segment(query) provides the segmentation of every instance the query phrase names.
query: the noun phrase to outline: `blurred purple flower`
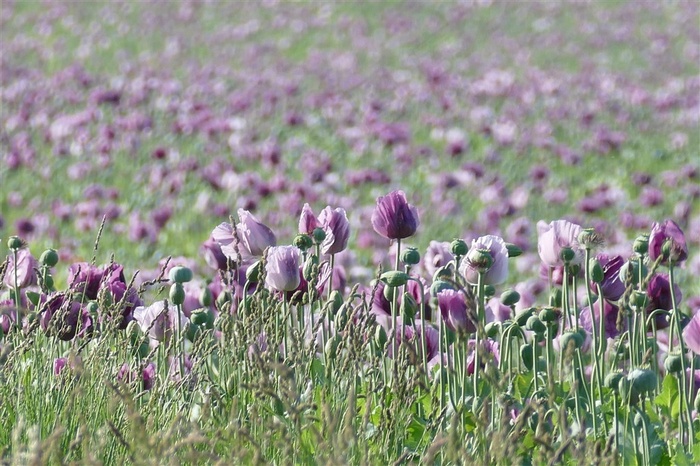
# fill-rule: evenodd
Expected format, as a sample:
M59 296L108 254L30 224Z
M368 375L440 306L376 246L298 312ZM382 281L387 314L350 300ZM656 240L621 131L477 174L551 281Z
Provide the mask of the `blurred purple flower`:
M605 333L607 338L614 338L621 333L617 328L617 322L619 311L619 307L605 299L599 299L593 306L595 314L595 324L599 329L600 309L600 302L604 301L603 312L605 320ZM593 323L591 316L590 307L585 307L580 311L579 318L579 323L588 333L592 333L592 327Z
M165 301L160 300L147 307L141 306L134 309L133 316L136 321L143 332L149 336L152 344L156 345L161 342L166 344L179 328L184 331L188 321L186 317L183 313L179 312L176 306L170 305L166 310Z
M694 314L693 318L689 322L684 329L682 335L687 347L695 354L700 355L700 312Z
M266 284L268 287L278 291L291 291L296 289L300 283L300 276L299 272L300 264L300 250L294 246L272 246L268 251L266 262Z
M440 242L431 240L423 258L423 266L430 277L432 277L439 268L446 265L455 258L451 252L451 246L449 242Z
M215 270L226 271L235 267L235 262L232 261L223 253L221 245L211 237L201 245L200 250L208 266Z
M661 309L670 311L673 307L669 278L668 274L655 274L649 282L647 288L648 303L646 307L647 315L657 309ZM657 314L656 321L657 328L661 329L668 327L669 323L665 316ZM674 290L675 299L677 306L682 301L682 293L679 286L675 283Z
M55 293L49 297L42 310L40 320L40 326L47 334L55 336L61 340L65 341L69 341L77 336L81 337L92 331L92 320L88 311L80 302L74 301L65 293Z
M410 237L415 233L420 223L416 208L407 202L406 196L404 192L399 190L391 192L385 196L380 196L377 200L377 204L371 218L371 222L375 231L382 236L388 239L401 239Z
M604 277L601 287L603 297L611 301L616 301L621 297L625 290L625 284L620 275L620 270L626 261L620 255L612 256L606 254L602 253L595 256L603 269ZM591 282L591 289L594 293L598 293L595 283Z
M649 257L652 261L656 261L660 257L665 256L664 250L664 245L668 240L670 243L670 248L669 256L663 258L662 263L667 265L669 257L675 261L673 262L678 263L686 260L688 256L688 251L685 236L683 232L675 222L668 219L661 223L654 223L650 234L648 250Z

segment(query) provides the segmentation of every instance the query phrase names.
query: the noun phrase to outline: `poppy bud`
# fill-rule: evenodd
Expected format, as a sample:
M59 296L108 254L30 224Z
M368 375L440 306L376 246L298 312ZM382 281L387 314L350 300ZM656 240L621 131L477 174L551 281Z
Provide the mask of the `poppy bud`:
M327 341L324 348L325 352L326 358L330 360L334 360L336 358L337 354L338 347L341 341L340 335L334 335Z
M554 307L560 308L562 304L562 290L559 288L553 288L551 291L549 299L549 306Z
M10 250L18 250L22 248L25 244L23 240L20 238L16 236L11 236L8 240L8 241L7 245Z
M602 283L605 277L604 274L603 269L600 263L596 258L592 258L589 262L589 267L590 277L593 282L598 283Z
M211 305L213 298L212 292L211 291L208 287L204 287L201 292L199 298L199 300L200 304L204 307L208 307Z
M178 283L183 283L191 281L193 277L192 271L189 268L181 266L176 266L171 269L169 273L169 277L171 282Z
M391 287L396 287L405 285L409 279L409 275L404 272L398 271L390 271L382 274L380 278L384 283Z
M517 257L521 255L522 255L522 249L516 245L512 243L505 243L509 258Z
M326 237L326 233L322 228L318 227L313 230L312 235L313 239L316 244L319 244L324 243L323 242Z
M560 340L561 347L564 349L568 348L571 343L574 348L580 348L582 345L584 340L581 334L577 332L573 332L567 331L561 335Z
M545 332L546 328L545 324L537 316L533 315L528 318L526 325L526 329L540 334Z
M676 373L682 371L683 366L682 361L682 356L679 354L668 354L664 361L664 367L668 373Z
M377 346L380 350L383 350L388 340L388 337L385 329L381 325L377 325L375 330L374 337L374 341Z
M170 289L169 297L172 304L176 305L180 305L184 302L185 296L185 292L183 287L180 282L174 282Z
M405 264L410 265L414 265L420 263L420 254L416 248L406 248L402 253L401 257L401 261Z
M42 253L39 260L40 263L48 267L53 267L57 264L59 259L57 251L54 249L48 249Z
M492 285L485 285L484 288L484 297L488 299L494 296L496 291L495 287Z
M604 385L608 388L616 392L618 392L620 380L624 378L623 374L620 372L612 372L607 374L604 381Z
M450 245L451 253L455 256L465 256L468 251L468 247L465 241L461 239L455 239Z
M501 326L501 322L490 322L485 325L484 329L487 337L491 338L495 338L498 334Z
M437 297L438 293L445 290L453 289L453 287L449 282L441 280L437 280L432 283L432 284L430 288L430 292L431 296L436 297Z
M406 323L410 323L414 321L413 320L418 310L418 304L415 298L409 293L405 292L402 297L400 307L400 311L402 316Z
M529 317L533 315L535 310L534 306L520 311L516 315L514 319L517 325L521 327L525 326ZM542 321L541 317L540 318Z
M506 306L511 306L516 304L520 299L520 294L516 291L511 289L505 291L501 294L500 299L501 303Z
M642 234L636 238L633 244L633 251L639 255L643 255L647 253L649 244L649 234Z
M653 371L645 369L634 369L629 373L627 377L632 387L636 392L641 393L650 392L656 389L657 385L657 379L656 375Z
M262 264L261 260L258 260L252 264L246 271L246 280L251 283L256 283L259 281L260 273L262 268Z
M520 355L524 365L530 371L534 366L533 353L531 344L527 343L520 346Z

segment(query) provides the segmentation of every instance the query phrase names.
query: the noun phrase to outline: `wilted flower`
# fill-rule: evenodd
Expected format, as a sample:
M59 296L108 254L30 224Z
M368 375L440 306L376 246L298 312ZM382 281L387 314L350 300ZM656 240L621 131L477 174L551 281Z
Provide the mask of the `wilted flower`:
M140 306L133 310L133 316L141 329L145 333L150 337L152 343L161 342L167 343L169 340L178 329L178 327L184 331L188 321L184 313L178 312L177 306L171 305L166 310L165 305L165 301L157 301L148 307Z
M17 261L15 266L15 260L14 253L9 253L7 266L4 277L4 283L11 288L15 288L15 272L17 281L16 286L20 289L37 284L37 277L35 269L39 266L37 260L33 257L27 248L17 249Z
M297 247L291 246L272 246L268 251L266 263L266 285L271 288L278 291L289 291L294 290L300 285L300 275L299 271L300 263L300 251Z
M681 262L687 259L688 255L688 251L685 237L683 232L677 224L671 220L665 220L662 224L654 223L650 234L648 250L649 258L653 261L662 256L662 263L667 264L669 259L675 263ZM664 245L669 242L668 246Z
M621 255L611 256L602 253L595 256L602 268L604 277L600 284L602 292L604 298L613 301L617 301L623 294L625 290L625 285L624 281L620 275L620 271L625 262ZM597 288L594 283L590 283L591 290L597 294Z
M446 289L437 294L438 305L443 319L448 328L458 333L472 333L476 331L475 323L469 315L468 307L465 295L460 291L450 289Z
M492 235L487 235L472 241L472 244L466 258L460 266L460 272L469 283L475 284L478 282L479 270L469 259L473 251L483 251L488 253L491 257L491 266L484 272L483 281L485 285L497 285L502 283L507 279L508 273L508 251L505 243L502 238Z
M348 243L350 228L350 224L344 209L340 208L332 209L329 205L319 214L318 222L324 230L327 235L321 244L321 251L323 254L330 255L336 254L346 249Z
M399 190L391 192L385 196L380 196L377 200L377 204L371 218L371 222L375 231L382 236L388 239L402 239L412 236L416 231L420 223L417 211L415 207L408 203L404 192Z
M537 222L538 236L538 251L541 259L547 266L552 267L564 265L564 262L561 257L562 249L567 248L571 248L574 253L574 258L569 262L574 263L580 263L583 258L583 250L579 248L578 237L581 231L580 226L564 220L558 220L547 224L543 221Z

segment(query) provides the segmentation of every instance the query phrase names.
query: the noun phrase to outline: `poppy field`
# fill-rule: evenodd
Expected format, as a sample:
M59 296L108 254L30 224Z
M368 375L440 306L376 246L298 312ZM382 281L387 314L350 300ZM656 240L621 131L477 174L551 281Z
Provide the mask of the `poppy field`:
M186 1L86 2L9 0L0 3L0 420L0 457L3 464L698 464L700 459L700 9L695 1L334 3Z

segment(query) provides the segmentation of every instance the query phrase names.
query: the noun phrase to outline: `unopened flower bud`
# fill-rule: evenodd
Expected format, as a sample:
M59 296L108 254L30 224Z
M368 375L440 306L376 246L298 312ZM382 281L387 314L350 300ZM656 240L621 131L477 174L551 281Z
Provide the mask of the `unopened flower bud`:
M602 267L599 261L595 258L591 258L589 262L589 271L591 280L596 283L602 283L604 279L604 272Z
M58 263L59 259L58 252L54 249L47 249L40 255L39 262L43 265L47 267L54 267Z
M53 289L54 285L54 281L53 277L49 274L44 274L46 275L40 276L46 289L50 290Z
M573 249L569 247L563 247L560 252L560 257L565 263L569 263L571 261L575 258L575 253Z
M455 256L465 256L468 252L469 249L465 241L461 239L456 239L452 241L450 246L451 252Z
M409 276L407 273L399 271L390 271L383 273L380 277L381 280L391 287L396 287L405 285L409 281Z
M634 369L629 373L627 377L633 389L640 393L650 392L656 389L657 385L657 379L656 375L653 371L646 369Z
M647 297L646 293L638 290L634 290L630 298L632 305L639 311L643 310L646 306L647 302Z
M418 310L418 304L415 298L408 292L404 292L401 300L400 309L401 314L405 322L410 324L413 320Z
M208 307L212 304L213 296L211 290L207 287L205 286L202 290L199 296L199 301L202 307Z
M512 289L504 291L501 295L500 298L501 303L506 306L512 306L519 302L520 298L520 294L516 291Z
M506 248L508 252L508 257L510 258L517 257L521 255L522 255L522 249L516 245L512 243L504 243L506 244Z
M514 320L518 326L523 327L525 326L529 317L533 315L536 309L534 307L530 307L522 310L516 314Z
M495 338L498 334L501 327L501 322L497 322L493 321L495 322L490 322L485 325L484 329L487 337L490 338Z
M633 251L638 254L642 255L646 254L648 250L649 240L649 234L642 234L636 238L633 244Z
M414 265L420 263L420 255L419 251L415 248L406 248L401 255L401 261L405 264L410 265Z
M185 292L183 287L180 282L176 282L171 285L169 296L171 303L175 305L180 305L184 302L185 296Z
M526 325L526 329L540 334L545 332L546 328L545 324L540 320L538 316L533 315L528 318Z
M374 337L374 341L377 346L381 350L383 350L388 340L388 337L385 329L381 325L377 325L375 329Z
M300 234L295 237L293 241L293 245L297 247L302 251L307 251L312 245L313 247L313 242L312 238L308 235L304 234Z
M169 273L169 277L171 282L178 283L183 283L191 281L193 277L192 271L188 268L183 266L176 266L171 269Z
M341 307L344 303L342 295L339 290L333 290L330 295L328 302L330 305L331 316L335 316Z
M312 233L312 235L313 239L316 244L320 244L325 240L326 236L327 236L325 231L321 228L315 228Z
M533 348L531 344L527 343L520 346L520 355L524 365L527 369L531 370L534 366L533 352Z
M551 291L549 299L549 306L554 307L560 308L562 304L562 290L559 288L553 288Z
M258 260L251 265L246 271L246 280L251 283L258 283L259 279L262 268L262 261Z
M488 299L489 298L493 297L495 295L496 289L493 285L485 285L484 288L484 297Z
M676 373L681 372L683 367L682 360L682 356L679 354L668 354L664 361L664 367L668 373Z
M621 372L612 372L606 375L604 382L604 385L614 391L617 392L619 388L619 381L625 377Z
M190 317L190 322L196 326L205 326L209 329L213 328L214 320L214 316L209 309L205 308L199 308L192 311Z
M225 305L231 301L232 297L230 291L226 290L220 293L217 298L216 303L218 310L222 310L224 306Z
M92 301L87 304L87 309L90 315L92 316L96 316L99 310L99 306L97 302L96 301Z
M18 250L22 248L25 244L23 240L20 238L16 236L11 236L8 240L8 241L7 245L10 250Z

